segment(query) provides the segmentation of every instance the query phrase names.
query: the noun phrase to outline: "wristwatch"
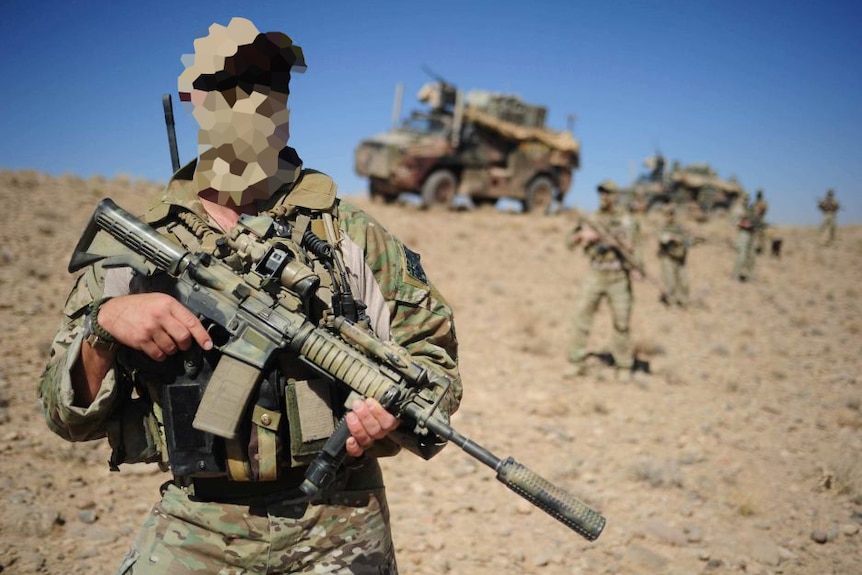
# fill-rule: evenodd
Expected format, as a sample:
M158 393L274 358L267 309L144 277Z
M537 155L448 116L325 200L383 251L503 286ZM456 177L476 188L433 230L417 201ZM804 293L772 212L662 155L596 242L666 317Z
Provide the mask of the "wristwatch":
M99 325L98 320L98 312L102 305L111 298L107 297L98 300L94 303L89 313L85 318L84 323L84 331L83 336L85 341L94 349L112 352L116 351L119 346L118 342L112 335Z

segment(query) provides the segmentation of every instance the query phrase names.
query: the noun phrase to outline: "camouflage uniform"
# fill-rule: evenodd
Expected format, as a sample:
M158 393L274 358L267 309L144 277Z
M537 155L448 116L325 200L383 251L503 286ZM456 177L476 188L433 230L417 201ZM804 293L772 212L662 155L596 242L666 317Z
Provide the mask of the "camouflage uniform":
M766 231L768 226L767 225L765 217L768 210L768 204L764 198L762 190L757 190L756 197L753 207L753 211L757 221L757 225L755 231L755 252L760 255L765 250L767 235Z
M754 248L755 240L754 236L758 227L758 219L752 205L748 206L743 206L743 210L736 222L737 232L736 244L737 256L733 273L733 278L743 281L750 279L753 273L755 261L755 252Z
M616 367L621 370L631 370L634 365L634 354L629 332L629 326L633 301L629 269L617 250L601 239L584 246L584 251L590 261L590 270L583 282L575 303L574 334L568 353L569 360L582 372L587 355L587 343L594 316L602 299L607 298L613 318L612 354ZM640 229L633 215L614 208L612 200L602 204L594 216L597 223L609 231L618 239L633 249L633 254L640 264ZM599 193L615 194L616 186L610 182L599 185Z
M262 447L267 431L248 421L240 458L250 475L237 482L227 477L176 477L164 486L162 499L155 507L119 572L132 573L204 573L229 572L268 573L397 573L382 478L376 457L394 454L400 447L389 438L377 442L367 454L354 462L336 480L337 487L312 503L295 502L306 465L321 442L296 445L288 424L275 434L281 446L272 458ZM373 327L382 339L390 338L408 349L416 361L432 363L454 378L455 388L441 407L446 415L456 410L461 394L453 319L449 306L425 276L418 257L368 215L334 196L335 186L327 176L305 169L294 182L267 201L258 202L259 211L272 214L292 205L304 206L285 217L328 210L336 217L339 241L353 294L366 303ZM135 291L136 282L117 270L106 271L97 264L83 272L65 303L63 324L54 340L49 361L38 388L48 427L70 441L90 440L108 436L113 449L112 464L149 460L167 467L168 456L164 441L160 391L170 378L149 370L148 364L130 350L121 349L95 400L87 409L74 406L70 371L80 355L84 319L96 299ZM210 250L220 233L196 197L194 162L178 172L142 219L191 249ZM314 376L285 351L279 365L292 382L311 381ZM341 407L333 397L329 419L336 422ZM142 397L132 400L130 382ZM286 404L281 405L282 416L288 419ZM403 432L405 445L410 441L409 432ZM275 469L266 478L265 465Z
M687 256L689 239L684 229L675 222L675 209L669 206L666 210L666 221L659 233L659 246L658 255L661 266L664 286L664 298L668 304L676 304L682 307L687 306L689 291L685 265Z
M834 191L830 189L827 192L826 197L818 202L818 207L823 214L823 219L819 228L818 233L821 237L825 234L826 236L825 245L830 245L834 242L836 233L836 213L840 210L840 205L834 198Z

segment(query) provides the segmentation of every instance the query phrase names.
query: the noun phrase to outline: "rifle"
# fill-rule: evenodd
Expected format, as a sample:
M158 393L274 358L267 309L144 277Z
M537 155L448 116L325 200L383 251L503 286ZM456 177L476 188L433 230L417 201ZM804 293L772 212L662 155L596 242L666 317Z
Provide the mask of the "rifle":
M586 225L596 231L600 237L600 241L613 249L621 258L626 269L637 271L641 276L658 290L660 294L660 300L664 305L669 305L669 301L662 286L647 273L643 265L639 263L637 259L632 252L631 248L614 235L610 229L595 218L591 218L581 213L579 226Z
M77 245L69 265L70 273L101 260L104 267L130 266L138 274L166 273L175 279L175 297L207 324L224 332L224 337L213 337L221 356L204 391L192 427L225 438L233 438L262 371L280 351L293 352L301 361L326 378L342 384L362 396L374 398L404 423L412 424L415 435L428 441L442 438L457 444L462 450L497 472L498 481L590 541L601 535L606 519L577 499L509 457L504 460L454 430L437 408L452 385L450 377L437 367L415 363L406 349L393 342L380 340L373 332L340 316L325 316L322 327L312 323L305 312L307 299L315 292L320 278L295 256L299 246L292 242L290 228L265 216L244 216L214 254L189 251L116 205L111 199L101 200ZM345 442L350 433L343 418L318 457L309 467L301 489L310 500L329 485L346 456ZM121 245L108 249L109 255L87 252L103 231ZM241 253L249 257L241 271L231 265Z

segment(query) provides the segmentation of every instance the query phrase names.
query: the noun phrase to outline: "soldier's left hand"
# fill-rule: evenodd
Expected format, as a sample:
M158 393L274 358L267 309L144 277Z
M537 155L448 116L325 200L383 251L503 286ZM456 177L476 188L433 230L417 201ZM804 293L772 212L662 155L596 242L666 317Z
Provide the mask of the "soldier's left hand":
M351 406L351 410L346 415L346 421L352 436L346 440L346 449L349 456L360 457L376 440L384 438L392 431L397 428L400 422L397 418L387 411L375 400L371 398L363 400L356 399Z
M644 277L642 273L636 270L632 270L631 275L632 279L637 280L635 281L640 281L644 279Z

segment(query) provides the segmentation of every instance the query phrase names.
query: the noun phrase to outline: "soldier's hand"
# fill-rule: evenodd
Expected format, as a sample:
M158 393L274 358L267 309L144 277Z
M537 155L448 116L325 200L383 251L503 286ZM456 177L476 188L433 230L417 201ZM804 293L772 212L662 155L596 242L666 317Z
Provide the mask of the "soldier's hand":
M375 440L384 438L392 431L396 429L400 423L398 419L382 407L379 402L371 398L363 400L356 399L351 406L351 410L346 415L346 421L352 436L346 440L346 448L347 454L353 457L359 457L372 445Z
M195 341L204 349L211 349L213 345L212 340L204 327L195 315L170 295L159 293L147 293L115 297L104 303L99 311L98 324L122 344L141 351L154 360L161 361L181 350L188 350Z
M637 270L633 270L632 269L631 274L632 279L637 280L635 281L640 281L644 279L644 275L639 271Z
M601 235L597 231L592 228L588 226L584 226L578 233L581 242L586 244L590 244L595 242L601 239Z

